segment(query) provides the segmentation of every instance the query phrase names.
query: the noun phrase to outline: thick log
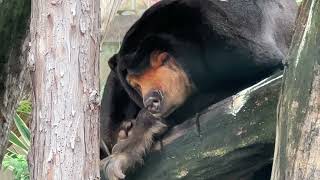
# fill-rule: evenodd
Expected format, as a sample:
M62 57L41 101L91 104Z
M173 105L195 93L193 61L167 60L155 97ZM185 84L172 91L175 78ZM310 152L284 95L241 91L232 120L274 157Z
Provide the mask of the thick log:
M17 105L22 98L29 93L31 89L30 84L30 78L27 69L27 57L29 46L29 39L27 33L28 24L30 15L30 1L12 0L2 0L0 3L0 40L1 44L0 49L0 167L8 142L8 134L10 130Z
M289 54L286 61L287 65L285 69L284 77L279 104L279 110L277 124L277 134L273 169L272 180L315 180L320 178L320 87L320 0L305 0L301 6L296 28Z
M219 179L227 180L252 179L262 180L270 178L275 135L276 113L276 109L281 81L281 76L278 74L242 91L237 94L211 106L193 118L173 128L162 140L162 149L159 141L154 147L153 152L147 155L144 165L138 168L126 178L130 180L147 180L164 179L168 180L181 179L185 179L189 180L200 179L206 180Z

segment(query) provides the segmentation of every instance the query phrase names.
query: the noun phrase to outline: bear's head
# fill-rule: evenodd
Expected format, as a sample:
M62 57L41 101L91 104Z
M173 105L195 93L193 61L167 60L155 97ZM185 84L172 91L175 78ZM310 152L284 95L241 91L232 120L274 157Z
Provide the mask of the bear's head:
M198 59L199 49L191 46L193 44L185 41L180 41L171 36L165 35L150 35L141 41L141 43L136 47L131 49L123 44L118 54L113 57L109 62L111 69L116 70L118 75L129 95L141 108L143 107L147 109L155 116L161 117L165 118L184 103L200 86L198 86L200 81L207 77L205 74L204 66Z
M192 92L192 84L189 79L186 73L181 66L180 67L175 58L167 52L156 50L151 52L149 57L147 61L150 62L143 68L138 70L129 68L126 78L127 81L132 88L141 95L144 107L148 109L153 115L157 116L166 117L178 107L185 102Z

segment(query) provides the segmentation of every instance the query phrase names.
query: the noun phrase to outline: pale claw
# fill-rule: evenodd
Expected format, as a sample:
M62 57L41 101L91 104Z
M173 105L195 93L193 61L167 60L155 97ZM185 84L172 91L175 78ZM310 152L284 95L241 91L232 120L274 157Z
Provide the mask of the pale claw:
M103 165L105 170L106 176L110 180L118 180L123 179L125 178L125 174L123 172L126 161L126 159L125 155L119 154L115 154L108 157L103 160Z

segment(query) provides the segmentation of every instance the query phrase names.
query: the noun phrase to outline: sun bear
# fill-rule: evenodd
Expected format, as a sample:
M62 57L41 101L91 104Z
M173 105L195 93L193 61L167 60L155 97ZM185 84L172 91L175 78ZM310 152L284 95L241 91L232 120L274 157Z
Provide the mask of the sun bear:
M111 72L108 77L102 101L101 120L102 151L101 158L105 158L109 149L112 149L111 155L102 161L109 179L124 179L126 170L141 162L143 157L152 145L154 136L163 134L170 127L181 122L210 105L230 96L270 75L283 67L282 61L288 50L294 28L294 22L297 8L294 0L271 0L267 1L245 0L229 0L225 1L213 0L163 0L148 9L126 34L123 40L120 50L109 61Z

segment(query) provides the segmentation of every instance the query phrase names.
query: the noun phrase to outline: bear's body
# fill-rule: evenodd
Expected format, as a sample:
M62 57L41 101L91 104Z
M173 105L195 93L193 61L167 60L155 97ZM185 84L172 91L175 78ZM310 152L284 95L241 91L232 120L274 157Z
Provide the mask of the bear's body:
M159 52L155 58L163 57L164 65L168 56L176 67L175 71L184 71L192 86L192 93L172 111L168 111L164 117L169 125L179 123L209 105L226 98L268 76L275 71L282 68L282 62L288 50L294 28L294 22L297 8L294 0L229 0L225 1L215 0L165 0L156 4L145 12L141 18L131 27L124 38L119 52L111 58L109 64L112 70L108 78L103 96L101 117L102 125L101 133L103 141L112 146L116 143L116 138L121 122L125 120L135 118L138 113L146 104L144 97L129 84L127 79L139 81L141 87L141 76L148 72L150 77L150 67L153 67L151 59L155 51ZM175 84L165 86L167 92L174 91ZM151 80L152 81L161 83L161 75ZM167 101L170 97L164 97ZM154 89L159 86L150 87ZM170 55L163 55L163 52ZM162 77L171 78L165 75ZM165 88L160 84L159 87Z

